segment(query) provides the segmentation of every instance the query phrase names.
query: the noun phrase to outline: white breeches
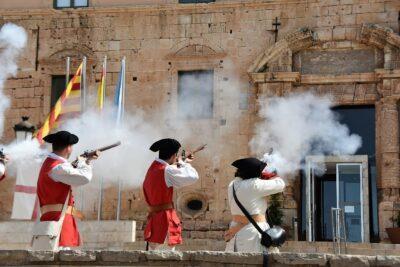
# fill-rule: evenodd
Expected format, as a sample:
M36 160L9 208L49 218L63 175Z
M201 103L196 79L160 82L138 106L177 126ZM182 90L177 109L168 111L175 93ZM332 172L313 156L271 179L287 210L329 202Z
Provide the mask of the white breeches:
M253 225L249 223L240 230L227 244L225 251L236 252L262 252L267 249L261 245L261 235ZM269 228L268 222L258 223L258 224L263 231Z

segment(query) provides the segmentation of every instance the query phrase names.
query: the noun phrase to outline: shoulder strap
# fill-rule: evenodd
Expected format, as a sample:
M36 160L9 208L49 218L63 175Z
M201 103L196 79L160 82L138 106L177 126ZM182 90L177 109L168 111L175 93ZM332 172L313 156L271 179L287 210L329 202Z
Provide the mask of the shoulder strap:
M233 190L233 196L236 203L246 217L252 224L257 230L260 234L263 234L264 232L255 221L249 213L244 207L238 199L236 195L236 193L235 189L234 184L232 184Z
M63 207L59 221L61 222L62 225L67 209L68 205L68 204L71 194L71 190L69 190L69 191L64 204Z

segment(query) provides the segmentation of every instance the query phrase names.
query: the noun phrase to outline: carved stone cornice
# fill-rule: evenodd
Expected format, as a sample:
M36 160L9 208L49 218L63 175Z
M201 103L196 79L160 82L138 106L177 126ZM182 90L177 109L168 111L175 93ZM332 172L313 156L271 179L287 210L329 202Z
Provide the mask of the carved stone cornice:
M354 74L340 75L301 75L300 79L300 83L305 84L328 84L349 83L355 83L359 82L366 83L373 83L378 82L375 73L352 73Z
M226 57L226 53L222 51L218 51L208 46L199 44L192 44L178 50L177 52L170 54L165 57L167 60L174 61L179 61L192 60L194 59L199 60L220 59Z
M384 79L393 79L400 78L400 69L386 70L388 69L376 69L375 71L377 79L381 80Z
M259 83L278 82L299 82L300 80L300 73L298 72L266 72L262 73L249 73L250 78L253 83Z
M254 62L248 69L248 73L256 73L268 68L269 64L274 61L275 61L286 52L290 51L289 55L301 50L312 46L316 41L315 37L312 31L308 28L302 28L285 36L284 38L277 42L272 46L268 48L261 54L257 58Z
M395 47L400 48L400 36L394 33L392 29L375 24L371 24L367 23L362 25L360 40L360 42L361 42L368 45L373 45L381 49L385 49L383 48L388 44L389 44Z
M400 95L389 95L391 96L386 96L381 98L380 100L381 104L385 105L386 106L390 106L394 108L395 109L397 109L397 106L400 102Z

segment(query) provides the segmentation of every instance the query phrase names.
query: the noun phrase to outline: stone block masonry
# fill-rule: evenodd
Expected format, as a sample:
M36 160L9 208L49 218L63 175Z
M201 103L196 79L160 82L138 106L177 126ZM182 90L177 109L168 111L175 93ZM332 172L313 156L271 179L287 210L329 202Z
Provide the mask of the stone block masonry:
M234 169L229 165L235 159L250 155L248 144L252 137L254 124L257 120L257 101L259 97L280 95L298 90L313 91L323 94L333 94L338 105L375 105L377 112L377 178L380 216L380 236L384 241L393 203L400 202L398 122L398 107L400 92L397 85L399 76L396 70L399 66L397 42L399 29L398 13L400 9L400 0L247 0L218 0L213 4L184 5L172 0L136 1L118 1L118 5L113 6L114 1L92 1L89 8L54 10L47 0L34 6L33 1L2 0L0 11L0 23L13 22L26 28L29 36L28 46L19 63L20 68L17 77L7 80L4 91L11 99L11 105L6 114L6 124L2 143L11 141L14 137L13 127L23 115L29 115L32 122L40 127L50 109L52 75L64 75L66 55L73 57L72 69L76 68L83 55L88 57L88 85L91 92L95 91L104 54L108 56L107 97L112 98L119 71L119 61L123 56L127 56L126 95L127 108L136 107L144 110L144 114L150 114L156 107L177 102L177 72L183 70L214 69L214 110L212 118L189 123L198 135L211 136L215 145L213 151L203 152L194 164L201 177L201 182L177 193L176 199L188 192L201 193L205 208L192 219L182 213L184 223L194 227L184 230L189 238L220 238L230 219L226 188L233 177ZM147 214L141 189L125 188L122 193L121 218L140 221L140 230ZM276 57L261 71L277 71L268 76L258 73L265 84L254 85L249 77L248 70L258 56L274 46L280 51L270 56ZM10 177L0 184L0 220L6 220L10 218L15 181ZM291 184L285 194L287 214L300 216L300 188ZM116 219L116 187L104 191L103 219ZM314 38L296 42L280 42L297 30L309 28ZM88 219L96 219L97 205L85 205L83 211ZM364 23L373 23L387 30L370 29L370 34L361 31ZM275 35L272 24L276 16L281 23L278 33L278 44L274 43ZM316 59L325 66L320 68L306 65ZM283 71L292 72L283 82L279 81ZM385 69L388 73L380 77L377 69ZM245 105L241 104L243 95L248 96ZM213 225L222 225L217 229L213 229ZM335 66L344 66L339 71Z

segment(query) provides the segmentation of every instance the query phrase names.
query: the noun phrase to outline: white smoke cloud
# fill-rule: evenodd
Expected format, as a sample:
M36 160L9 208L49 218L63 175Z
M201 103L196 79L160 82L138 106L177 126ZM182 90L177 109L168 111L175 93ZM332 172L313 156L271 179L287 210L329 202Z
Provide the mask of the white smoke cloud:
M9 106L10 101L8 97L3 93L4 84L7 78L11 76L15 76L18 68L17 65L17 58L20 53L25 46L27 41L27 35L25 30L21 27L11 23L6 23L0 30L0 137L2 136L4 129L4 117L5 111Z
M24 28L11 23L5 23L0 30L0 137L2 136L4 129L5 112L9 105L10 101L3 91L5 82L8 78L16 75L18 70L17 61L19 56L22 52L27 42L27 34ZM16 176L17 168L27 162L36 161L40 162L41 160L40 155L43 155L44 151L39 146L38 140L28 140L21 142L15 141L3 147L6 154L10 155L11 159L7 167L7 171L10 176Z
M354 154L361 145L361 137L355 134L350 134L349 130L346 125L340 124L335 114L331 109L333 105L332 101L327 97L322 97L316 96L310 93L304 93L300 94L293 94L287 97L264 98L260 100L260 108L259 115L263 120L256 125L256 132L254 138L251 140L250 145L252 151L277 168L279 173L283 175L294 173L302 168L302 160L308 155L322 155L326 154L337 155L349 155ZM273 152L270 156L266 152L273 147Z
M40 166L47 153L47 151L41 148L39 143L36 138L29 140L25 140L21 142L15 141L9 144L4 147L4 152L10 156L10 160L7 166L8 175L12 177L17 177L17 170L20 168L24 168L27 162L33 162ZM33 174L36 176L38 174Z
M152 124L145 122L140 111L136 109L135 114L126 112L124 120L117 128L113 108L107 105L102 112L95 110L90 110L81 115L79 118L68 120L61 128L79 136L80 141L74 146L74 150L71 161L86 150L96 149L103 146L109 145L118 141L122 142L121 146L103 152L99 158L93 162L94 177L98 178L102 176L105 184L118 183L119 178L123 181L124 187L139 187L144 179L147 169L156 155L149 150L150 145L160 137L157 125Z

